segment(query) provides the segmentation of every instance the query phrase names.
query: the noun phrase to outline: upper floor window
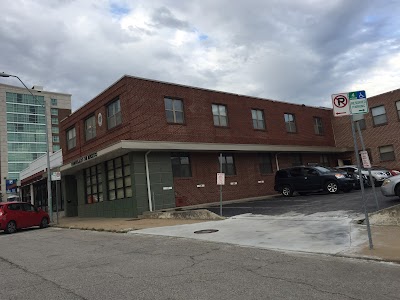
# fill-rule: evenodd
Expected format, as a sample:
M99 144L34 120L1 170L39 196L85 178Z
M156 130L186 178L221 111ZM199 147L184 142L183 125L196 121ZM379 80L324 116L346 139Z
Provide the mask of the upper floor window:
M85 120L85 140L87 141L95 137L96 137L96 120L95 116L91 116Z
M323 125L322 118L318 117L314 117L314 128L315 134L319 135L323 135L324 134L324 130Z
M387 123L387 118L385 108L382 104L382 106L375 107L371 109L371 112L373 117L373 121L374 125L383 125Z
M59 143L59 136L53 136L52 138L53 142L58 143Z
M212 109L214 124L216 126L228 126L227 109L225 105L213 104L212 105Z
M395 160L395 157L393 145L389 145L385 146L379 147L380 159L382 161L391 161Z
M75 127L70 129L67 132L67 149L69 150L75 147L76 145L76 131Z
M59 150L60 150L60 145L59 144L55 144L54 146L53 144L53 152L55 152Z
M114 127L122 123L121 115L120 100L118 99L107 106L107 123L108 129L114 128Z
M59 122L58 118L51 118L51 123L55 125L59 124Z
M181 124L184 123L183 101L178 99L165 98L164 100L167 122L172 123L177 123Z
M272 166L271 155L269 154L260 154L259 157L259 165L260 173L263 174L268 174L273 173Z
M234 158L232 154L222 154L222 172L229 176L230 175L236 175L236 170L235 165ZM221 164L221 156L218 156L219 164Z
M58 115L58 109L56 108L51 108L51 115Z
M57 99L51 99L51 105L53 106L57 106Z
M191 167L189 154L185 153L171 153L171 159L173 176L176 177L190 177L192 176L191 171Z
M294 114L286 113L285 112L284 117L286 127L286 131L288 132L292 132L293 133L297 132L297 130L295 120L295 116Z
M397 113L400 120L400 100L396 102L396 105Z
M59 127L54 127L53 125L52 129L52 133L54 134L58 134L59 132Z
M265 129L264 112L261 110L256 109L252 109L251 111L253 124L253 128L256 129Z

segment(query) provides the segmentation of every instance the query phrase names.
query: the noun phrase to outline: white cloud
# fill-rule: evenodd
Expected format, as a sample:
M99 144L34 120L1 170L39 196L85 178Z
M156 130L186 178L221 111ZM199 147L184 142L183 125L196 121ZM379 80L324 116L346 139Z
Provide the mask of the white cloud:
M90 0L84 1L62 0L55 1L45 0L40 1L4 0L0 3L3 19L0 31L2 62L0 71L18 74L28 85L41 84L47 89L73 94L73 108L75 109L91 99L124 74L273 99L314 105L329 104L330 94L355 89L365 89L369 96L398 88L399 76L399 22L397 18L400 8L395 1L338 1L312 0L305 1L285 0L264 1L260 0L238 1L221 0L185 1L163 0L158 1ZM1 79L1 83L18 84L6 79Z

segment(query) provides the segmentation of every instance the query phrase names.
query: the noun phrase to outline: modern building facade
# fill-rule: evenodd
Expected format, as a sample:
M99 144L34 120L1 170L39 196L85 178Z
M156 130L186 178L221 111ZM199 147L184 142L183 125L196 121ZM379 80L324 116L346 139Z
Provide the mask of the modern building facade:
M226 183L223 189L223 200L260 197L274 193L274 174L277 169L300 164L312 164L337 165L338 156L353 150L347 146L337 147L332 126L332 110L288 103L180 85L128 76L124 76L92 100L62 121L60 127L63 154L62 183L67 216L135 217L146 211L219 201L219 188L216 184L216 174L220 169L220 158L222 153L222 168L226 176Z
M30 163L46 153L47 145L51 152L60 150L59 131L59 125L60 121L71 113L71 95L67 94L44 91L42 87L38 86L34 86L30 91L36 96L34 97L23 87L18 87L4 84L0 84L0 164L1 186L2 199L6 199L8 195L6 189L5 180L20 180L19 174L22 170L28 167ZM49 128L49 145L46 144L46 125ZM45 113L48 117L46 123Z

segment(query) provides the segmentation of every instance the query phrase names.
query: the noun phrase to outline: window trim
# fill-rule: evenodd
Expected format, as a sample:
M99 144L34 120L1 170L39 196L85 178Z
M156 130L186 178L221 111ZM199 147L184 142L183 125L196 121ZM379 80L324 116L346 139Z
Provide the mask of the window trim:
M173 178L193 178L192 173L191 158L190 153L184 152L171 152L171 160L172 172ZM179 174L174 173L174 165L172 162L172 158L179 158ZM189 172L189 176L181 176L182 174L182 169L181 171L182 166L188 166ZM189 162L188 164L182 164L182 160L180 159L183 157L187 157Z
M294 113L284 112L284 119L285 129L286 133L294 134L298 133L298 131L296 121L296 115ZM287 130L287 126L285 125L290 124L292 123L287 123L285 117L285 115L291 115L293 116L293 120L292 124L293 123L295 127L295 131L289 131Z
M76 148L77 144L76 133L76 127L74 126L66 130L66 138L67 150L74 150L72 149ZM73 130L75 131L75 135L74 137L75 141L75 145L72 147L69 146L69 141L70 141L68 132L72 131Z
M214 105L218 106L218 113L220 113L219 106L224 106L226 111L226 125L216 125L214 121L214 116L217 116L217 115L214 115L213 110L213 109L211 109L213 124L215 127L222 128L229 128L228 108L228 106L226 104L218 103L212 103L211 105L212 107L210 108L213 108L213 104ZM218 118L220 124L221 124L220 119L221 115L219 114L218 114Z
M370 108L370 112L372 119L373 127L375 127L384 126L388 124L388 117L385 105L384 104L380 104ZM375 119L373 118L375 118L373 114L373 109L378 108L380 107L383 107L385 110L386 122L379 124L375 124ZM382 116L383 114L379 115L377 116Z
M183 99L181 98L166 96L164 96L164 109L165 113L168 111L172 112L174 121L172 122L168 121L167 114L166 116L166 120L168 124L173 125L184 125L186 124L185 113L185 108ZM182 104L182 111L175 110L174 107L174 101L180 101ZM165 106L166 102L165 104L166 99L168 99L172 101L172 110L166 108ZM176 119L176 112L181 112L182 114L182 122L177 122Z
M97 132L96 118L95 114L92 114L84 119L84 130L85 142L87 142L92 140L97 137ZM87 121L92 118L93 118L93 122L95 123L91 124L94 126L90 129L92 129L92 137L88 138L87 132L88 130L87 125Z
M313 120L314 130L315 135L320 136L324 136L325 134L323 119L322 117L317 116L313 116ZM320 126L317 124L316 123L317 120L320 120L321 123ZM317 128L321 128L319 129L321 130L316 130Z
M380 162L396 161L394 160L396 160L395 149L393 145L394 144L391 144L387 145L379 146L378 149L379 156ZM386 147L387 147L390 146L392 147L393 151L389 152L384 152L387 153L393 153L393 159L387 159L383 160L381 154L382 156L381 148Z
M111 130L121 125L122 123L122 115L121 102L119 97L116 97L106 105L106 110L107 126L107 130ZM119 111L118 111L114 114L111 116L109 116L109 110L111 106L119 101ZM110 119L112 118L115 117L115 125L112 127L110 127ZM120 123L117 124L117 116L119 112L120 118Z
M255 130L264 131L268 130L266 129L266 125L265 114L264 109L254 108L252 108L250 109L252 122L253 128ZM258 120L258 117L257 119L253 119L253 111L255 111L257 113L259 110L262 114L262 120ZM262 121L263 127L264 128L255 128L254 125L254 121L257 121L257 125L259 121Z

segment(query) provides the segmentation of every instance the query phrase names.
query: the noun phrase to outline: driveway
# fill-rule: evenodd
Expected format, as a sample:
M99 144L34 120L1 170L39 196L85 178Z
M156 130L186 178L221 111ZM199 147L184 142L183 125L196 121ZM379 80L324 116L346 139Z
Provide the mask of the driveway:
M357 224L354 220L364 219L363 203L360 191L353 191L349 193L332 194L317 194L287 198L279 196L264 200L226 205L223 206L223 216L228 217L227 220L168 227L144 229L130 232L134 234L145 234L171 236L226 243L269 249L334 254L350 254L359 249L360 245L365 244L368 240L365 226ZM380 208L389 207L400 203L399 198L387 198L382 196L378 187L377 195ZM366 192L369 213L377 210L376 203L370 188ZM195 232L208 229L215 229L213 233L200 234ZM219 206L207 208L219 215Z

